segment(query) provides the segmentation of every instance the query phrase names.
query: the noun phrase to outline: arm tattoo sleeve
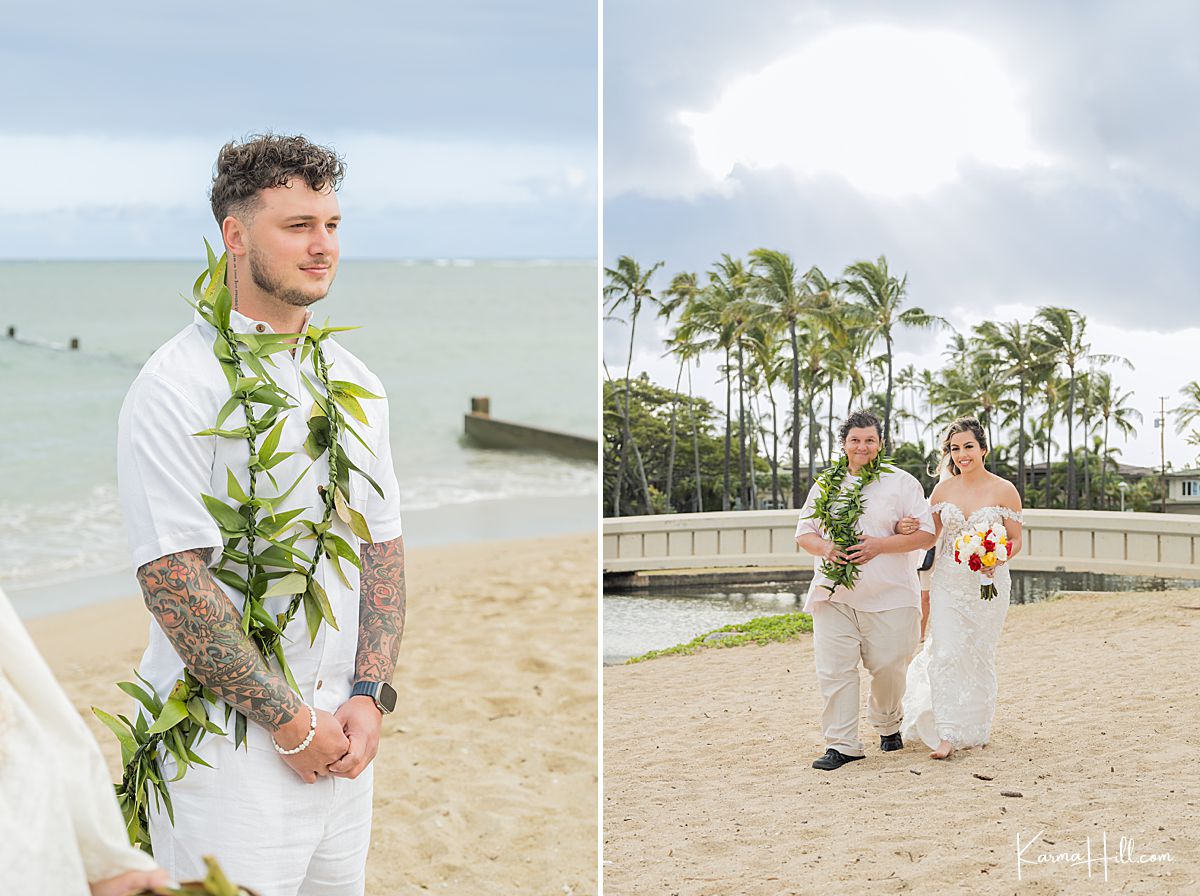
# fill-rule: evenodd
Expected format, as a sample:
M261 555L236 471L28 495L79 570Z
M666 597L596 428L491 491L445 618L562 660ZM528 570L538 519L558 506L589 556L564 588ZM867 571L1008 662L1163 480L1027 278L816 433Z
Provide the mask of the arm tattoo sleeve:
M302 708L301 698L291 691L282 675L271 670L261 655L242 631L239 614L207 569L212 549L177 552L140 567L137 574L146 605L185 664L196 678L252 721L274 731L292 719Z
M406 600L403 540L399 537L383 543L362 545L360 556L361 562L359 631L355 680L391 681L404 628Z

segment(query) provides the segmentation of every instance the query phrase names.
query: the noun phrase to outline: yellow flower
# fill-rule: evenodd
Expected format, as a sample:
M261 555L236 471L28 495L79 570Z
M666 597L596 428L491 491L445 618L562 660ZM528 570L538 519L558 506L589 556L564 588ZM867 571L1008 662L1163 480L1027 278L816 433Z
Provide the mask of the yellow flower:
M982 557L982 562L985 567L992 568L996 563L996 556L994 552L987 552Z

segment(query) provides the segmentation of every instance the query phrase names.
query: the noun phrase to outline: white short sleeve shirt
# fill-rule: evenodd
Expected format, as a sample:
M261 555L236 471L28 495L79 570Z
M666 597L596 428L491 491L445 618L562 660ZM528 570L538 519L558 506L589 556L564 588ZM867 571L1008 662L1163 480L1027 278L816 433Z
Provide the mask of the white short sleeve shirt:
M197 313L194 322L161 347L144 366L131 387L121 409L118 430L118 486L134 567L182 550L212 548L214 563L224 542L200 495L207 494L235 507L238 502L228 496L228 476L231 471L244 490L249 484L247 441L192 434L212 427L231 390L212 351L217 331ZM306 702L330 713L350 698L357 648L359 572L350 562L341 562L349 588L325 558L315 572L328 594L340 630L324 625L311 647L302 611L285 632L285 654ZM313 464L303 448L313 399L300 377L316 380L310 360L302 361L299 351L272 354L276 367L267 369L297 407L288 411L278 450L295 453L271 470L277 484L258 474L258 494L278 495L300 482L278 509L306 508L305 519L319 520L323 511L316 488L328 482L328 453ZM397 480L392 463L387 400L360 400L369 424L348 420L367 444L345 433L340 441L352 462L371 476L383 492L382 498L361 475L350 475L350 504L365 517L374 543L392 540L402 534ZM140 672L164 699L185 666L153 619ZM323 344L333 379L349 380L382 397L383 385L360 360L330 337ZM238 332L270 333L270 327L233 311L230 326ZM250 724L248 734L249 745L271 750L269 733ZM362 543L336 515L332 529L357 551ZM287 607L288 597L268 598L265 608L274 615ZM239 408L221 426L233 430L246 423ZM240 612L243 597L225 583L218 583ZM301 539L295 546L310 554L312 542ZM213 719L222 724L223 711ZM245 568L232 566L241 576Z
M817 601L830 600L847 604L857 610L874 612L909 606L920 608L920 590L917 571L923 551L911 551L898 554L880 554L860 568L860 574L853 590L838 586L831 592L826 588L833 582L820 571L822 558L813 557L814 576L803 608L807 613ZM895 524L905 516L917 517L922 530L933 534L935 529L929 505L919 482L907 472L895 469L886 473L863 490L864 508L859 527L862 534L873 537L885 537L895 534ZM810 518L820 493L815 484L810 490L800 515L796 536L813 533L826 537L817 520ZM854 478L847 476L842 489L850 488Z

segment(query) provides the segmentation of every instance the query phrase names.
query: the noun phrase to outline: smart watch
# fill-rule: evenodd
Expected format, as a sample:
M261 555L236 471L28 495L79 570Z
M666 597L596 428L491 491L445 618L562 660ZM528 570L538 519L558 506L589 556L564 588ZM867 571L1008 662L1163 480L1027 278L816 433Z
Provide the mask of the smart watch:
M372 681L360 681L355 683L352 689L351 696L367 696L371 697L379 711L384 714L392 713L395 709L397 698L397 694L393 687L386 682Z

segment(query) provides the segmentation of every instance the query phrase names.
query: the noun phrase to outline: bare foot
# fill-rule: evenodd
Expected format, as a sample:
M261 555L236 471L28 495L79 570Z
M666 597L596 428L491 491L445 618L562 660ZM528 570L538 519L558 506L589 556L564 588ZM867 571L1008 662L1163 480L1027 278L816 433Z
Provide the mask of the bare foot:
M954 748L947 740L941 740L936 750L930 753L930 758L939 760L946 759L954 753Z

